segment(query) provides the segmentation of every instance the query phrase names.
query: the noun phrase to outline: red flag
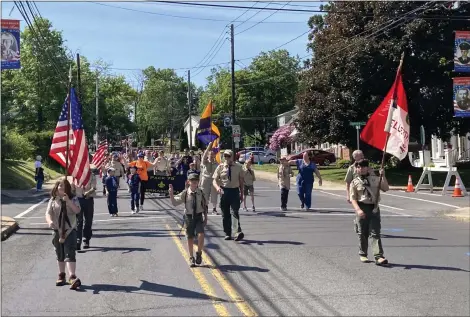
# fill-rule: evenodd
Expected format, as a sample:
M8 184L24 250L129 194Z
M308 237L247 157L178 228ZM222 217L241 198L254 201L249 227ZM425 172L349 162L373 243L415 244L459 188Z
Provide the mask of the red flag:
M105 162L106 158L106 152L108 148L108 144L106 139L99 144L98 148L95 153L92 159L92 161L91 163L95 165L97 169L100 169L103 163Z
M402 160L407 156L408 150L410 125L409 123L408 108L405 90L403 84L401 70L399 69L397 73L395 81L392 87L383 101L377 109L369 119L360 136L363 141L376 148L384 151ZM388 133L390 134L386 150L385 148L386 138Z
M81 112L81 108L73 87L70 90L70 119L70 130L67 134L68 126L68 100L64 103L60 117L55 130L49 155L66 169L66 156L68 155L68 174L75 178L78 186L87 185L91 177L88 148L86 142ZM69 142L69 154L67 151L67 142ZM67 140L67 135L70 138Z

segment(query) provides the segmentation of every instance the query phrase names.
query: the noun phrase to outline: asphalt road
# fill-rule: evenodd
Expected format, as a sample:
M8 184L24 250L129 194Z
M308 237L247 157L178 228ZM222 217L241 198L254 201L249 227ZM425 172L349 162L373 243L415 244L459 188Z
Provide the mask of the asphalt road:
M51 234L44 222L45 203L26 213L22 212L38 201L25 203L22 211L19 203L2 203L2 212L23 214L19 220L21 229L2 244L2 315L192 315L196 316L249 315L254 311L260 316L285 315L399 315L468 316L470 312L470 235L469 224L444 217L441 211L468 205L468 197L458 199L433 195L392 192L382 198L382 230L385 253L392 264L386 268L358 262L357 235L353 231L353 210L346 201L344 191L314 190L313 212L300 211L295 191L291 191L288 213L279 212L279 193L274 183L258 181L256 185L256 212L241 212L241 221L246 238L243 242L223 241L221 216L211 215L207 230L206 249L212 259L205 258L204 267L190 269L187 264L186 240L177 238L182 210L173 210L168 199L154 198L145 204L146 210L138 215L131 216L126 192L121 190L119 202L120 218L109 218L104 197L95 200L94 236L89 250L78 255L78 274L84 284L82 291L76 292L54 286L57 274Z

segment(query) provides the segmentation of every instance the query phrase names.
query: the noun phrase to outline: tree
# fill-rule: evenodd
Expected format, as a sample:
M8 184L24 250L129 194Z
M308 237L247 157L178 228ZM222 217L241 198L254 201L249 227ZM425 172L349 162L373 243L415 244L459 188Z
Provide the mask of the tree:
M427 15L444 16L456 16L468 14L468 6L462 6L457 12L451 12L443 6L435 3L411 2L371 2L336 2L329 5L330 12L323 17L315 17L310 19L312 30L310 48L314 55L310 63L311 68L303 73L302 88L298 95L299 113L296 124L302 139L313 143L319 141L325 142L342 143L352 147L355 143L355 134L349 125L350 121L366 121L381 102L393 83L401 53L406 52L403 70L404 85L407 93L412 138L418 138L420 125L424 126L428 135L435 134L445 138L456 125L453 119L451 78L454 40L453 30L470 30L467 22L454 19L426 19ZM422 5L429 6L429 10L422 13L411 13L403 22L384 27L384 22L394 21ZM459 124L461 131L470 131L468 122Z

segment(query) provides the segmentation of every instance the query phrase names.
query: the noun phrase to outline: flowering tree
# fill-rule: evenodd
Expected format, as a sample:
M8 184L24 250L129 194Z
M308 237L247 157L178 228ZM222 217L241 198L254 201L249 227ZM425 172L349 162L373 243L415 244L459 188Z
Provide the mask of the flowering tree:
M295 127L291 124L287 125L285 125L281 127L277 130L274 133L271 138L270 149L276 151L285 146L290 142L292 141L292 138L288 136L293 132L293 131Z

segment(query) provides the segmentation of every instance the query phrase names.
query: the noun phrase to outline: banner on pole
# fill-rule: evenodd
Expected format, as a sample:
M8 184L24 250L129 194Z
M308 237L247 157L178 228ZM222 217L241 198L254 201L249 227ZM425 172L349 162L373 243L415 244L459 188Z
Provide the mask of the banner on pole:
M149 176L148 181L146 187L146 192L153 193L168 193L169 188L169 184L173 184L174 193L175 195L181 193L185 188L185 178L183 175L169 176L163 176L156 175L152 176Z
M470 77L459 77L453 79L454 103L453 101L454 107L454 117L470 117Z
M11 69L20 69L20 20L9 20L1 19L1 66L2 70Z
M470 31L456 31L455 34L454 58L454 70L457 72L470 72L470 55L469 57L470 49Z

